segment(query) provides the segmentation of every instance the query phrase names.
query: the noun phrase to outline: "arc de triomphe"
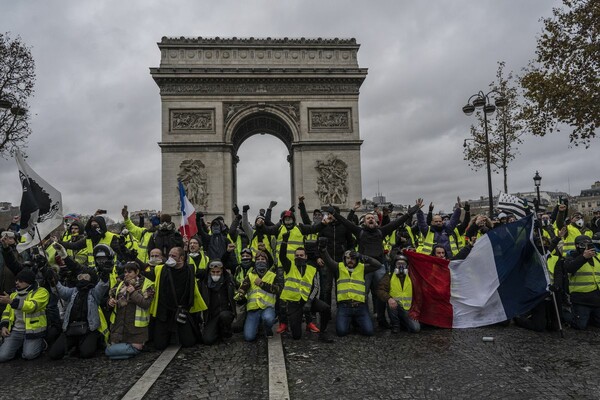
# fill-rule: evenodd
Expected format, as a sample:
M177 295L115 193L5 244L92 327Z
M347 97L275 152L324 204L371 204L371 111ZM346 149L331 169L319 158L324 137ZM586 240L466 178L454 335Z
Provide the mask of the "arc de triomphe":
M162 211L174 214L178 212L179 203L177 180L183 180L189 199L198 210L204 211L209 218L223 214L228 222L232 217L231 206L237 202L236 174L237 152L243 142L252 135L266 133L277 137L288 147L291 175L291 198L293 202L303 193L310 208L332 203L348 210L355 200L362 199L361 186L359 117L358 108L359 89L367 74L367 69L358 67L357 54L360 46L355 39L337 39L171 38L163 37L158 46L161 52L160 67L150 69L153 78L159 87L162 107L162 137L159 143L162 154Z

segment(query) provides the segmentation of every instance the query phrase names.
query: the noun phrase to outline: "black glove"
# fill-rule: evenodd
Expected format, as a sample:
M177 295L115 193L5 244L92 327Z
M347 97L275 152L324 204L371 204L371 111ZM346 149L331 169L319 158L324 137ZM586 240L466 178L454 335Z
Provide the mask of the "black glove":
M464 205L464 207L463 207L465 211L470 211L470 206L468 202L465 202Z
M242 209L245 214L247 211L249 211L250 207L249 205L244 205Z
M234 204L233 208L232 209L233 212L235 216L239 215L239 206L238 208L237 204Z
M289 208L289 212L290 210L293 214L295 211L295 206L293 205Z

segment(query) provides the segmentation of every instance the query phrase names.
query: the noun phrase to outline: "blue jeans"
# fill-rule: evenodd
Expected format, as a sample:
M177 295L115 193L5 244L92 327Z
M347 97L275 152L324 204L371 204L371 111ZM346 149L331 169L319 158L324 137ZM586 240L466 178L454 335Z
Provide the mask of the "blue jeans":
M367 299L370 291L372 293L373 305L373 310L377 315L377 320L382 323L386 321L385 316L386 304L379 299L376 294L377 288L381 279L385 276L387 270L387 266L384 262L378 270L365 274L365 283L366 293ZM366 303L368 304L368 300Z
M111 359L116 360L132 358L141 352L129 343L117 343L113 344L106 348L105 352L106 356Z
M349 333L351 321L355 321L359 327L362 335L371 336L374 334L374 329L370 314L366 303L356 307L351 307L350 305L342 303L338 303L336 319L336 331L338 336L345 336Z
M390 317L390 321L393 328L398 328L402 326L412 333L416 333L420 331L420 323L417 321L409 317L408 313L399 303L395 310L393 310L388 306L388 313Z
M13 329L8 337L5 338L0 348L0 362L5 362L15 358L18 350L22 348L22 359L31 360L37 358L42 352L44 348L44 343L43 338L31 339L25 339L25 331L14 331Z
M579 329L581 330L585 329L590 321L591 316L592 323L596 326L600 326L600 307L592 307L579 304L573 304L573 310L572 325L575 329Z
M247 311L246 320L244 326L244 339L247 341L254 341L256 338L260 322L262 321L266 333L272 333L272 327L275 321L276 316L274 308L268 307L269 308Z

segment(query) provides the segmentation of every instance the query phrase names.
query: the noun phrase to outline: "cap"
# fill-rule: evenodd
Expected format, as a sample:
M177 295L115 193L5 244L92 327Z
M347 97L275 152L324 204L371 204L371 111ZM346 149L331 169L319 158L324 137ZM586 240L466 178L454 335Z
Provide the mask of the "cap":
M506 218L508 217L506 213L502 212L498 215L498 219Z
M29 269L23 269L15 276L15 280L16 280L30 284L34 283L36 279L36 276L34 272Z

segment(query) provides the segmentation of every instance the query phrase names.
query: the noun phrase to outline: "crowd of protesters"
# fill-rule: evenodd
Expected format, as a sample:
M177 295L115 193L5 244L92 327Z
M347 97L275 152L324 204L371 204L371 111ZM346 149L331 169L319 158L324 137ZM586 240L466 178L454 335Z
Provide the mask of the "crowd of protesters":
M121 212L125 222L119 232L110 232L100 210L84 224L69 219L62 234L45 238L41 245L20 253L16 250L20 239L18 220L1 231L0 288L1 337L0 363L16 358L34 359L45 351L52 360L67 356L94 357L101 348L112 360L135 357L150 342L158 351L175 342L186 348L200 343L211 345L240 333L247 342L288 332L295 341L301 339L304 330L325 344L334 341L328 331L329 322L334 319L335 333L341 337L354 332L371 337L376 329L417 333L423 325L411 317L412 285L406 253L412 251L448 259L464 259L480 236L515 220L515 216L501 212L492 219L484 215L471 215L469 205L458 200L451 215L436 214L432 203L425 215L421 198L407 212L394 215L391 206L358 215L360 201L344 216L336 206L325 206L308 213L302 196L297 204L273 219L274 202L260 211L251 224L248 206L233 208L234 218L229 226L221 216L206 222L203 213L196 213L197 234L190 237L180 232L167 213L151 217L149 222L131 220L126 205ZM550 297L525 314L514 318L515 325L538 331L556 329L559 320L577 329L585 329L589 324L600 325L600 209L586 222L580 212L569 212L568 203L560 201L550 212L538 212L534 243L546 259L551 282L550 291L557 300L558 317Z

